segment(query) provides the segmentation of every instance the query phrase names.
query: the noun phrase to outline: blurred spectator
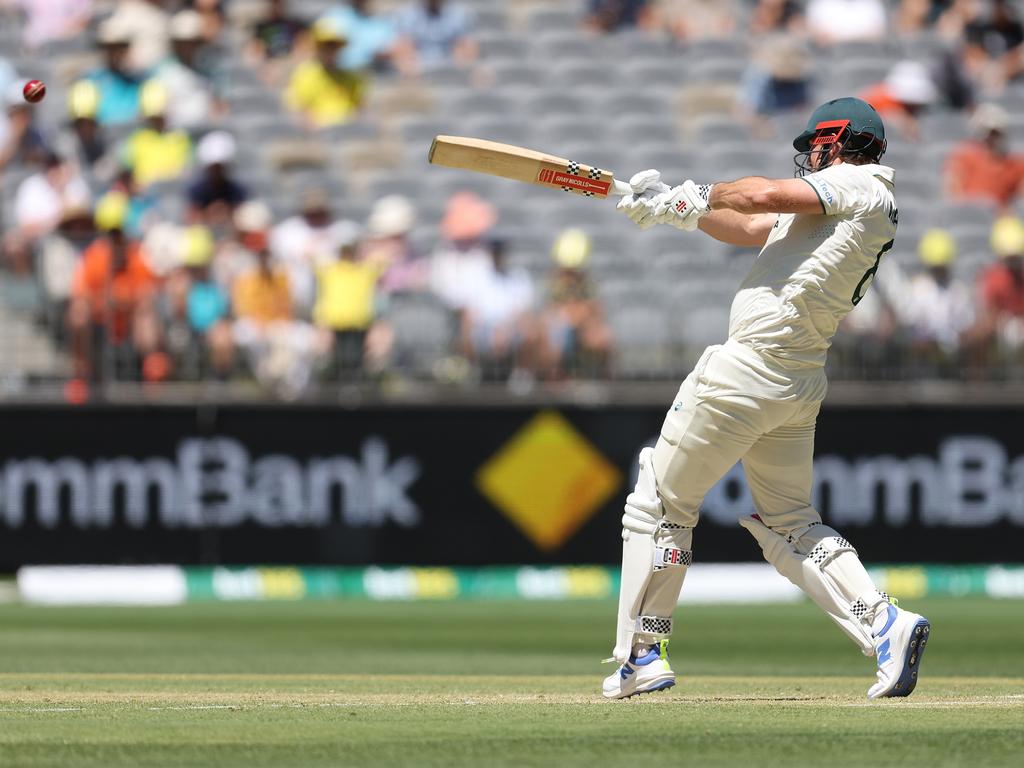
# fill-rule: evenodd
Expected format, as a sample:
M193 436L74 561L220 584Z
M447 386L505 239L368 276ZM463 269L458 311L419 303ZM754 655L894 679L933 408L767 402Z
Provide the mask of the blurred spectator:
M220 38L226 19L225 0L186 0L185 5L198 14L202 22L202 40L207 43L213 44Z
M901 0L894 16L896 29L903 35L911 36L933 27L939 19L943 12L952 4L952 0Z
M894 65L884 81L868 88L860 94L860 98L872 105L888 124L892 123L908 140L915 141L921 139L918 116L937 99L938 93L927 67L920 62L905 60Z
M353 119L361 107L365 97L366 81L364 76L356 72L341 68L338 63L340 55L349 38L348 32L336 18L323 17L313 25L312 35L315 46L315 57L299 66L292 75L285 94L285 100L288 107L301 115L309 126L315 128L346 123Z
M292 294L287 273L284 269L273 266L266 237L253 237L250 241L257 262L253 267L239 275L233 284L232 303L234 315L243 327L254 326L253 333L274 322L291 320L293 316ZM250 335L247 331L242 333L243 338Z
M751 12L749 26L749 34L754 40L763 35L781 33L799 35L805 32L805 21L800 3L795 0L758 0Z
M169 31L172 46L170 55L163 59L155 69L154 77L166 87L170 97L167 117L172 127L193 129L212 122L222 110L215 96L211 74L206 71L201 59L203 41L203 19L195 10L183 10L175 14L171 19Z
M461 5L444 0L415 0L397 13L396 23L400 41L395 52L396 62L401 70L408 74L424 73L448 63L469 64L478 57L478 47L471 37L472 21L469 12Z
M352 70L376 69L382 72L391 68L394 47L397 41L397 31L394 23L390 18L373 12L374 0L347 0L342 4L334 7L327 15L340 21L349 34L349 41L342 51L340 63L343 69Z
M626 27L651 27L655 22L655 15L652 0L588 0L587 13L585 25L589 28L602 33L611 33L618 29Z
M53 231L57 226L66 207L88 205L91 196L88 186L72 166L54 153L46 157L43 169L24 179L17 189L14 206L14 227L6 233L4 240L7 259L17 265L30 264L31 247L37 239Z
M298 17L290 14L286 0L270 0L267 15L256 22L252 31L252 38L257 47L256 51L262 59L277 59L288 58L294 51L308 28L308 24Z
M249 200L237 206L232 217L233 230L231 236L224 238L221 242L214 260L212 271L214 280L226 291L230 291L238 276L252 269L256 263L256 252L261 243L266 242L272 223L272 214L268 206L260 200Z
M21 82L13 82L3 94L6 110L6 120L0 126L0 171L8 165L25 166L42 163L49 152L43 133L36 124L35 113L31 105L24 101Z
M248 190L234 178L232 166L237 150L237 145L231 134L225 131L214 131L204 136L198 143L196 149L196 158L201 169L199 175L188 188L188 200L190 208L190 219L201 222L216 229L229 223L233 210L248 198Z
M87 78L96 85L99 91L99 107L97 118L101 125L132 123L138 115L139 97L142 80L129 65L131 34L114 19L110 18L103 22L97 30L97 41L103 56L103 65L89 74Z
M682 41L731 38L735 32L737 19L742 17L737 0L657 0L654 6L652 23L659 28L665 29L675 38Z
M77 266L72 285L69 321L77 377L102 377L109 371L106 362L113 362L116 373L130 379L140 375L142 362L138 355L155 352L159 343L151 333L152 300L156 285L155 277L147 265L139 243L126 237L123 228L129 202L122 193L109 193L96 204L95 226L103 234L86 249ZM106 351L113 359L101 357Z
M743 108L748 112L758 115L767 115L808 106L811 97L810 61L808 52L799 40L786 36L770 39L760 47L744 77L740 98Z
M378 288L385 294L421 291L426 288L429 280L429 260L415 249L408 236L415 221L415 211L410 200L399 195L388 195L375 202L367 223L367 236L363 248L367 259L384 265L385 270Z
M550 279L542 318L544 329L544 367L547 377L556 379L566 376L602 377L606 375L612 340L611 332L604 318L603 309L584 267L590 251L590 239L582 230L570 229L560 233L553 246L552 253L556 266Z
M974 312L971 289L953 276L951 267L956 257L956 245L947 231L934 229L925 233L919 242L918 255L924 269L910 279L904 287L901 299L895 306L899 321L909 335L909 342L916 353L927 358L939 354L946 356L954 354L960 347L962 336L974 323Z
M92 8L92 0L14 0L13 5L20 8L25 13L26 23L23 34L24 44L30 48L36 48L45 43L56 40L67 39L83 32L90 19Z
M496 223L497 216L494 207L471 192L463 192L454 194L447 204L445 213L440 225L442 240L432 253L430 282L432 290L449 308L457 312L464 309L469 299L470 286L479 283L485 279L491 268L491 255L483 237Z
M169 45L169 15L166 9L164 0L119 0L110 21L127 36L130 46L129 57L130 65L136 72L145 73L167 56Z
M539 327L532 313L534 306L534 291L531 278L525 269L508 267L504 244L500 241L492 241L488 247L491 259L489 267L476 273L474 280L465 285L466 299L461 318L460 345L467 358L481 365L484 375L489 378L511 376L510 384L531 379L539 364Z
M80 255L94 236L92 209L89 200L85 198L81 200L70 200L64 207L56 229L41 239L38 250L38 270L41 290L45 299L45 309L46 321L57 340L63 340L66 330L64 323L70 301L73 280Z
M809 33L814 40L823 46L846 42L883 39L887 32L887 13L883 0L809 0L806 7L806 20Z
M82 80L75 83L69 91L68 104L68 126L59 138L59 150L66 156L74 159L87 176L108 174L111 170L104 167L108 158L108 149L104 131L96 119L99 107L100 92L94 82Z
M232 292L232 305L235 318L234 342L246 352L253 371L259 381L287 396L295 396L309 383L315 358L323 352L316 331L311 325L294 320L292 296L287 273L283 268L273 266L267 242L265 237L252 239L250 244L256 257L256 265L237 279Z
M250 40L246 47L246 57L260 68L263 79L270 83L278 83L284 73L284 68L292 66L297 58L306 55L306 42L309 26L305 21L290 13L285 0L270 0L267 15L258 20L253 26Z
M329 192L322 187L312 187L305 190L302 195L300 212L281 222L271 233L270 248L276 264L281 266L288 276L297 313L303 317L309 317L316 297L316 270L320 265L333 258L337 247L335 240L338 231L332 227L333 219L329 205Z
M945 190L948 197L954 200L966 200L989 201L1004 207L1011 205L1020 191L1024 175L1024 156L1009 152L1006 134L1010 116L997 104L980 104L971 119L971 126L973 137L962 142L953 148L945 164Z
M997 220L993 227L991 238L992 251L1000 260L986 269L981 275L982 315L980 325L982 333L986 338L996 341L1003 347L1017 350L1024 346L1024 222L1015 217L1004 217Z
M348 221L335 225L335 241L338 245L337 259L321 264L317 272L317 299L313 314L315 323L332 334L335 370L342 378L350 378L363 369L368 337L376 316L376 287L383 270L383 263L359 255L358 229Z
M1020 19L1019 10L1006 0L989 0L988 3L964 3L963 18L963 34L966 40L964 52L964 63L971 76L989 92L998 93L1006 83L1018 77L1024 70L1024 26Z
M212 278L210 269L215 249L215 243L209 230L201 226L193 226L186 229L184 234L183 265L188 277L188 288L185 300L185 313L190 331L204 341L210 369L217 378L225 378L230 372L233 362L233 340L228 315L230 307L226 291Z
M131 170L134 184L141 189L157 182L177 180L185 174L192 162L192 143L188 133L180 129L169 130L167 116L169 101L169 94L162 81L150 80L145 83L140 93L140 111L145 123L133 132L126 140L122 155L122 165Z

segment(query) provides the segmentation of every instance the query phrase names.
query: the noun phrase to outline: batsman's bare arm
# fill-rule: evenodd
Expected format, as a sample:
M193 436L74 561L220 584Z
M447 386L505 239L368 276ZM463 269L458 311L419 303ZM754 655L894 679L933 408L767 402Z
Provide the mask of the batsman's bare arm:
M717 183L713 186L708 201L712 211L700 219L697 227L714 239L741 247L760 247L764 245L779 213L821 214L823 206L814 189L801 179L770 179L762 177L746 177L736 181Z

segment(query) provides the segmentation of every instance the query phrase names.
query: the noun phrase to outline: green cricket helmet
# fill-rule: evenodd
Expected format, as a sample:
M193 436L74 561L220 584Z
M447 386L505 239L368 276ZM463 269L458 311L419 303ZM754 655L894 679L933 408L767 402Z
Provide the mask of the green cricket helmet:
M819 170L830 152L818 152L816 158L812 159L817 148L830 149L832 145L839 144L839 154L864 156L872 162L879 162L886 149L885 129L881 117L871 105L860 99L852 97L844 97L826 102L813 111L804 131L794 139L793 144L798 153L794 158L798 175Z

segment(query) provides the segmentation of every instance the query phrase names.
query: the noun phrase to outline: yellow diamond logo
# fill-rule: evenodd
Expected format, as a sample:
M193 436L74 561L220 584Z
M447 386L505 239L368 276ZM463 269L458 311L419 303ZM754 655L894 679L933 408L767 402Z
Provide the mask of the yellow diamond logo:
M478 471L476 480L479 490L540 549L550 551L562 546L620 487L620 472L560 414L550 411L536 415Z

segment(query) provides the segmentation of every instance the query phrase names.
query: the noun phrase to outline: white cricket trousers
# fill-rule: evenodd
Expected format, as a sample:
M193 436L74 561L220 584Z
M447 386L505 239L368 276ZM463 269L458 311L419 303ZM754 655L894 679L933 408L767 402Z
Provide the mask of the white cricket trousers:
M758 353L731 339L723 345L709 347L681 387L665 419L652 460L659 494L670 520L691 527L697 524L699 508L706 494L737 461L742 461L755 508L765 524L782 534L821 520L811 503L814 435L816 419L826 386L823 371L804 372L797 378L768 365Z

